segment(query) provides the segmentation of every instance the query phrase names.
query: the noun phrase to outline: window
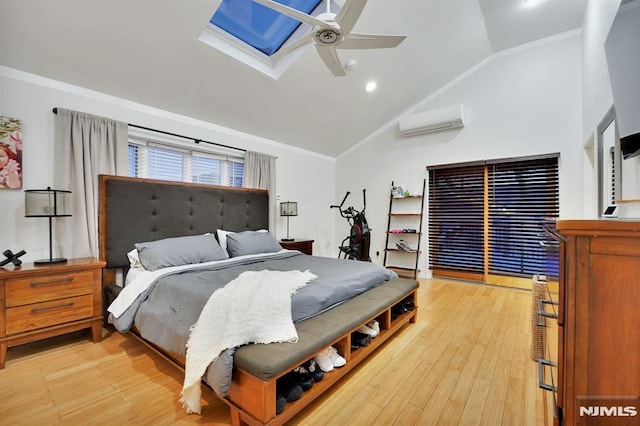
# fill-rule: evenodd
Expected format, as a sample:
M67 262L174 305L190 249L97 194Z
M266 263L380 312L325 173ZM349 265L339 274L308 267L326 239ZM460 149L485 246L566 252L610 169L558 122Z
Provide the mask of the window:
M242 187L243 170L244 162L243 158L211 152L184 148L184 142L179 146L166 143L159 143L152 141L150 137L130 137L128 147L129 169L129 176L174 181L179 181L227 186Z
M249 0L223 0L209 22L229 33L241 41L269 56L276 52L301 24L299 21ZM307 14L313 11L317 7L321 0L279 0L278 2Z
M457 277L501 285L502 277L520 277L529 279L534 274L549 270L548 260L543 244L543 223L550 218L557 218L559 213L558 155L478 162L470 164L429 167L429 242L430 266L435 275Z
M257 3L252 0L222 0L218 8L210 19L208 24L199 37L200 41L234 58L275 79L279 78L282 74L302 53L304 49L297 49L278 58L272 56L282 47L294 43L297 39L311 31L311 27L285 15ZM322 0L278 0L279 3L289 6L306 14L312 13L320 4Z

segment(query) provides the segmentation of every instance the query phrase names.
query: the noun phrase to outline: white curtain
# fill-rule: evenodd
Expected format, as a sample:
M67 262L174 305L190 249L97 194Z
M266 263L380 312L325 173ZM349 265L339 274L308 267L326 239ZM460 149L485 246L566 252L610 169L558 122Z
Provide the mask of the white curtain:
M243 171L244 169L243 180L243 186L248 188L265 189L269 190L269 229L272 233L275 232L275 223L276 217L275 213L276 197L276 157L265 154L249 151L245 152Z
M99 257L98 248L98 174L128 175L128 127L126 123L84 113L58 108L55 119L54 160L54 189L68 190L72 191L72 217L55 219L56 253L68 258L89 257Z

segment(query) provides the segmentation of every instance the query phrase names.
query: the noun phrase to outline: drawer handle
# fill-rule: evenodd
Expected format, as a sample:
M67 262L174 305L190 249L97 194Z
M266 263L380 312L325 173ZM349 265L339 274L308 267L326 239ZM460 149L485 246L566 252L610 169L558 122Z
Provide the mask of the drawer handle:
M560 304L559 303L552 300L546 299L538 299L539 307L539 313L544 317L556 319L559 318L557 314L553 312L549 312L544 309L544 305L550 305L557 306Z
M74 280L74 277L69 277L61 279L47 281L39 282L33 282L31 283L31 287L35 287L43 285L58 284L60 283L71 282Z
M69 307L73 306L76 302L69 302L69 303L58 305L51 306L39 308L35 308L31 309L32 314L33 313L38 313L40 312L58 308Z
M544 383L543 372L544 366L557 367L556 363L549 361L545 359L538 359L539 386L541 388L548 391L556 392L557 388L551 384Z

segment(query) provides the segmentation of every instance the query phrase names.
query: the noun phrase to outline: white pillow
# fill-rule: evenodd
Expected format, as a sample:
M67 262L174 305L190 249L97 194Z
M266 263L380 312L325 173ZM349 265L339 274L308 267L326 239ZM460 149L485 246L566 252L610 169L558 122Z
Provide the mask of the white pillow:
M135 248L134 249L127 253L127 257L130 263L130 268L133 268L144 269L144 267L140 261L139 256L138 250Z
M236 232L221 230L222 229L217 229L217 235L219 244L223 250L227 258L229 258L229 253L227 247L227 234L231 234ZM269 231L265 229L261 229L257 231L255 232L267 232Z
M219 244L223 250L224 253L227 258L229 258L229 255L227 249L227 241L226 239L228 234L233 232L217 229L217 231L216 231Z

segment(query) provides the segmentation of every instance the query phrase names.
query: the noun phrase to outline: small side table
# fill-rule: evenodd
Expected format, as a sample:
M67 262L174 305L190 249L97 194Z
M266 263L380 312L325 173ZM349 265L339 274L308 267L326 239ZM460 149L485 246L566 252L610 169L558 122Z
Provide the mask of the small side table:
M105 262L90 258L70 259L65 263L39 266L32 264L24 264L19 268L0 268L0 369L5 367L7 348L83 329L91 329L92 341L99 342L102 338L102 296L101 275Z
M305 254L309 255L313 255L313 244L314 240L300 239L295 239L292 241L281 241L279 242L282 247L286 249L293 250L297 250Z

